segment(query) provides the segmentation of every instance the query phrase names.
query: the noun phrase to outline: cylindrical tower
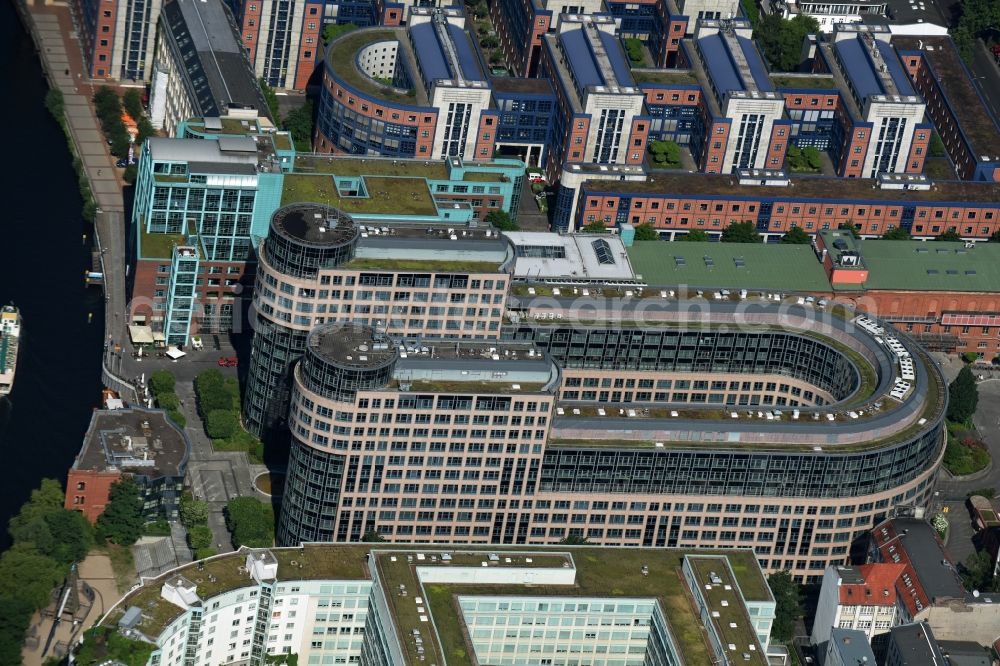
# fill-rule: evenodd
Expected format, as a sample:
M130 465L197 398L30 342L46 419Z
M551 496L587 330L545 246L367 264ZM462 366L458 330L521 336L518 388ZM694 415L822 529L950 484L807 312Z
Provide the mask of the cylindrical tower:
M308 337L305 352L294 373L291 403L293 425L286 484L278 525L277 540L280 545L296 545L305 541L333 541L335 533L335 520L339 504L346 446L339 446L329 436L329 427L319 425L318 414L327 418L340 413L352 413L355 409L357 392L376 391L386 387L392 378L397 356L396 350L387 337L370 327L347 322L337 322L317 327Z
M249 374L244 400L244 418L247 429L259 437L265 437L287 417L291 367L304 352L307 336L312 327L312 319L276 309L272 303L276 296L289 303L294 299L308 298L308 291L319 282L319 270L338 267L352 258L361 232L349 216L334 208L317 204L294 204L279 209L273 214L268 235L260 250L254 299L254 333Z

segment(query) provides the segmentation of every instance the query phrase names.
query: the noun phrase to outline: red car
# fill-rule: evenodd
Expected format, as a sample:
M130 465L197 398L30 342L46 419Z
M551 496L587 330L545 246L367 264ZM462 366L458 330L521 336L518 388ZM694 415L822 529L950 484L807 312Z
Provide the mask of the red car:
M220 357L218 360L218 365L222 367L236 367L238 364L238 357Z

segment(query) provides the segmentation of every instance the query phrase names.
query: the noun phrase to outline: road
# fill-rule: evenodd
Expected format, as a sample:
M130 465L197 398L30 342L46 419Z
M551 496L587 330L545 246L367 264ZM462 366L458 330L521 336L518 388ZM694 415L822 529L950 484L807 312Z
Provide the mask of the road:
M973 61L970 68L974 81L979 92L995 119L1000 119L1000 69L997 65L993 56L981 40L976 40L976 47L974 51Z

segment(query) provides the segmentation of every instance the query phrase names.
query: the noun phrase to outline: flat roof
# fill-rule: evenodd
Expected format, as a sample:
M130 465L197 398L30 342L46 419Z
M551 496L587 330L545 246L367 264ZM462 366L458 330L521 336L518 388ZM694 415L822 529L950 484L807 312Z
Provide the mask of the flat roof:
M636 273L642 276L644 282L652 286L670 286L685 285L693 287L829 292L830 286L824 269L810 245L721 243L717 242L693 242L637 241L627 251Z
M273 213L270 226L293 240L316 246L333 246L346 244L360 236L360 230L349 216L332 207L310 203L283 206Z
M374 561L402 647L410 662L419 662L413 630L422 634L424 650L438 663L453 666L471 666L473 649L464 630L464 618L455 601L458 596L554 597L567 598L648 599L658 601L678 649L690 664L707 664L710 660L704 630L680 570L688 554L726 558L745 601L768 602L773 600L754 553L748 549L695 550L662 548L461 546L369 544L306 544L301 547L269 549L277 561L277 582L301 580L370 581L373 577L370 567ZM101 620L102 625L114 627L131 607L139 608L142 616L134 629L153 639L186 611L160 596L164 584L181 578L192 582L201 601L240 588L257 585L243 566L252 550L243 548L238 551L178 567L131 590ZM479 584L421 583L417 567L474 567L478 569L523 569L530 568L570 570L574 578L572 584ZM424 600L426 622L419 613L416 597Z
M1000 244L984 243L967 248L963 242L866 240L859 240L858 244L865 266L868 270L868 279L863 285L867 289L918 291L995 292L1000 284Z
M976 161L986 156L993 160L1000 159L1000 125L983 102L950 37L946 36L894 36L892 41L900 51L920 52L930 65L936 82L943 92L951 111L958 120L961 131L968 140Z
M224 115L229 108L253 108L261 115L270 118L270 110L263 96L250 64L239 41L234 22L224 2L207 2L196 0L172 0L163 5L164 24L169 31L182 60L178 65L182 73L191 82L199 107L196 111L202 115Z
M115 410L95 410L84 438L83 445L73 464L73 469L101 472L110 471L123 471L152 478L184 476L190 449L190 443L186 435L169 421L164 411L131 408Z
M1000 184L995 183L964 181L938 181L928 190L880 188L876 180L815 176L792 176L788 186L740 186L735 176L679 172L659 172L643 181L625 181L591 180L583 184L587 193L602 192L611 193L660 195L665 198L675 197L684 198L701 195L729 199L770 199L777 200L812 199L818 202L858 204L863 205L865 201L887 201L905 205L925 202L974 203L991 204L1000 209Z
M895 652L897 659L894 663L898 666L945 666L950 662L946 662L937 644L929 625L923 622L914 622L894 627L890 630L890 640L895 646Z
M706 603L710 616L710 620L730 663L743 663L760 666L766 666L767 662L762 646L757 639L756 630L737 589L738 584L729 571L728 560L725 556L692 556L686 560L699 587L699 592ZM746 654L750 658L742 658Z
M514 246L515 258L514 277L524 280L545 280L550 279L621 281L632 281L636 277L625 247L619 236L607 234L570 234L519 232L505 232L505 236Z
M395 347L386 335L369 326L340 321L324 324L316 327L310 332L306 341L306 349L318 358L342 367L355 368L380 367L393 361L396 357Z
M256 164L258 145L249 135L240 137L226 137L227 141L223 143L221 139L217 140L154 137L147 139L149 153L153 160L158 161L190 162L210 164Z
M342 81L362 93L398 104L424 106L428 103L425 92L420 85L415 85L406 91L400 91L394 87L381 84L365 74L357 66L357 54L362 48L379 42L394 41L398 43L401 52L396 57L407 57L411 54L405 28L371 27L351 31L332 41L326 53L325 66Z
M335 176L328 173L293 173L284 175L281 201L282 205L305 202L327 204L352 215L417 216L437 216L438 211L426 180L419 177L362 176L364 190L341 189Z

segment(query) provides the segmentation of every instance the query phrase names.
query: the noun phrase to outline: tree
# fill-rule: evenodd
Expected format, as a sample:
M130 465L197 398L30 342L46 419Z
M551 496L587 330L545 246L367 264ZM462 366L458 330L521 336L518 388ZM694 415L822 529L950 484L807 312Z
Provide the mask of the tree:
M793 638L795 631L795 623L802 615L802 596L800 586L793 580L790 571L781 571L773 573L768 576L768 584L776 601L775 617L772 627L772 637L781 642L788 642Z
M357 28L355 24L351 23L341 24L328 23L323 27L322 38L324 45L327 45L342 35L347 33Z
M984 550L971 554L959 568L961 577L964 585L968 591L977 590L981 592L992 592L997 591L1000 583L993 574L993 563L989 552Z
M272 118L277 119L280 117L279 110L280 112L279 102L276 94L273 88L269 85L264 77L260 77L258 82L265 100L267 104L269 113Z
M591 222L586 225L581 230L586 233L602 233L606 231L606 227L603 221L597 221Z
M39 488L32 491L29 501L23 505L17 515L11 518L8 525L8 530L13 540L17 540L16 533L25 526L36 519L41 518L62 508L64 503L64 495L61 485L57 480L45 478L41 482Z
M142 95L137 88L130 88L123 94L121 102L126 112L137 122L143 116Z
M207 524L209 510L207 502L195 499L189 491L182 494L179 503L179 513L182 524L189 528L195 525L202 524Z
M644 223L635 227L635 234L634 239L637 241L651 241L659 239L659 234L651 223Z
M968 423L976 411L978 403L978 390L972 370L968 366L964 366L949 386L949 400L947 414L947 418L954 423Z
M818 33L819 29L818 22L810 16L803 14L797 14L790 20L783 19L780 13L773 13L764 17L759 24L759 29L754 29L754 37L760 42L763 53L773 71L794 71L799 68L803 43L806 35Z
M66 569L53 559L40 553L34 545L29 543L15 544L0 556L0 599L11 599L27 603L34 609L42 608L48 603L51 592L64 578Z
M499 39L495 35L487 34L480 39L480 44L482 48L487 49L493 49L499 47L500 43Z
M884 240L910 240L911 238L909 231L902 227L894 227L883 234L881 238Z
M488 213L485 218L485 222L491 225L495 228L504 231L512 231L518 228L516 223L507 212L500 210L495 210Z
M217 409L208 412L205 427L208 436L213 439L227 439L232 436L239 426L237 416L230 410Z
M706 231L699 229L693 229L684 234L675 238L679 241L694 242L708 242L711 240L710 236Z
M120 545L130 546L141 536L145 521L143 515L143 502L140 497L138 485L129 477L124 477L110 487L109 501L104 511L99 517L96 524L98 537Z
M150 374L149 383L149 387L155 397L163 393L174 393L176 381L174 376L171 372L164 370L158 370Z
M995 242L1000 243L1000 229L997 229L999 230L993 232L989 238L990 243L991 242Z
M763 239L757 231L753 222L734 222L724 229L720 237L721 242L730 243L762 243Z
M680 162L680 147L674 141L666 141L654 140L649 143L649 150L652 155L654 164L662 166L671 167L679 166Z
M814 146L808 146L803 149L802 154L805 161L808 167L813 170L816 171L820 170L821 166L821 152Z
M234 546L238 548L243 545L255 548L273 546L274 538L274 516L273 509L270 504L266 504L253 497L236 497L228 502L225 513L227 526L231 533Z
M204 524L200 524L192 526L188 530L188 541L191 549L196 551L211 547L213 539L213 535L208 525Z
M949 229L935 237L936 241L958 242L962 241L962 237L953 229Z
M48 90L45 97L45 105L47 109L56 120L62 122L64 118L65 104L62 92L58 88L53 88Z
M30 604L20 599L0 598L0 663L9 664L16 664L21 663L22 651L30 621L30 617L34 609Z
M312 100L306 100L306 102L287 114L284 120L283 126L290 134L295 146L296 150L307 152L311 150L314 121L314 106Z
M377 530L372 529L365 532L361 540L363 542L368 542L379 543L387 541L379 534Z
M936 131L932 132L928 148L928 157L939 158L946 156L946 151L943 142L938 133Z
M853 223L847 222L838 224L838 230L850 232L855 239L859 238L856 227Z
M798 226L792 226L789 230L781 239L781 244L811 244L812 240L811 236L800 227Z
M641 40L636 38L627 38L625 41L625 48L630 61L634 65L642 65L645 61L645 53L644 46Z

